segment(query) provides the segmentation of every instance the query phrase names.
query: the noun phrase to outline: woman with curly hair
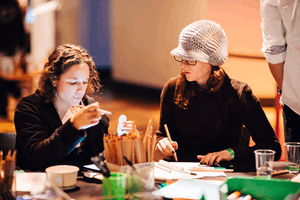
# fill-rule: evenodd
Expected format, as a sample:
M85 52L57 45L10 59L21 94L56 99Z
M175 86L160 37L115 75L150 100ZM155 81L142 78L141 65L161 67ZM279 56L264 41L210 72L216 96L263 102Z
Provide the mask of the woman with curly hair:
M103 145L103 134L108 133L109 121L107 116L102 113L98 102L94 102L93 98L87 95L97 92L100 88L99 78L95 69L95 65L89 54L80 46L66 44L58 47L49 57L43 69L39 82L39 87L35 93L23 98L16 107L14 120L17 134L16 142L17 156L17 166L22 169L34 171L39 170L43 170L49 166L59 164L68 164L75 165L89 163L91 157L97 155L104 150Z
M181 74L175 78L171 78L164 86L161 96L161 106L160 121L158 133L158 142L155 149L157 153L166 159L170 159L176 150L179 161L196 161L199 159L201 164L213 165L223 161L255 161L254 150L262 148L267 149L272 149L276 151L275 160L279 159L281 155L281 148L277 138L268 120L265 115L258 99L252 92L250 87L245 83L230 78L221 66L227 59L227 37L220 25L212 21L206 20L200 20L189 25L182 30L179 37L179 43L178 47L171 51L176 61L180 62L181 70ZM249 143L241 146L241 140L245 126L255 142L255 146L249 148ZM166 132L164 128L166 123L173 140L169 141L166 136Z

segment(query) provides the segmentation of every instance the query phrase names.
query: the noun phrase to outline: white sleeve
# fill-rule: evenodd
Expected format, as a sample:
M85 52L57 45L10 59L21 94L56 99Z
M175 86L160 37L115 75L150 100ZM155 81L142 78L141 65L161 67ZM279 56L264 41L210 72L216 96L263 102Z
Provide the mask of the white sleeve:
M260 0L260 8L262 21L261 24L263 39L263 46L261 50L263 52L266 59L269 63L275 64L284 62L285 58L286 49L285 30L277 5L277 0Z

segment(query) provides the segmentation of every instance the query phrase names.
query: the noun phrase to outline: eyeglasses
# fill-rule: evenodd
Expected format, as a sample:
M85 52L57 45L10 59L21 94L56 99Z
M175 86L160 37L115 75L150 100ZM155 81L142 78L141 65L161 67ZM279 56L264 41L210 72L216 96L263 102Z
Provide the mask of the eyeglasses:
M189 65L194 66L197 64L197 61L189 61L185 60L185 62ZM178 62L183 62L184 60L181 58L174 56L174 59Z

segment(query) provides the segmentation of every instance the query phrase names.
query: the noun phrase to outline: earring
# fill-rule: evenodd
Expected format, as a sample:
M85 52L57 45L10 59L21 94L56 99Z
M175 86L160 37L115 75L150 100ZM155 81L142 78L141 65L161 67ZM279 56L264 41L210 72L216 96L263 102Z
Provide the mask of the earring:
M56 85L54 84L52 84L54 88L54 96L58 96L57 95Z

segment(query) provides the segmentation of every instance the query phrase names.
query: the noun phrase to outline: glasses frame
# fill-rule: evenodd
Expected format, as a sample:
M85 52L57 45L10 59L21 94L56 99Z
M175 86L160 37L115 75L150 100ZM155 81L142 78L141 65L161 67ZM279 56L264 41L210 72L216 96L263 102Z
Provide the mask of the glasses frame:
M189 61L185 60L185 61L187 65L195 66L197 63L197 62L196 60L194 64L188 63L192 61ZM183 62L184 60L184 59L179 60L175 58L177 57L175 56L173 56L176 61L179 62ZM194 61L193 60L193 62L194 62Z

